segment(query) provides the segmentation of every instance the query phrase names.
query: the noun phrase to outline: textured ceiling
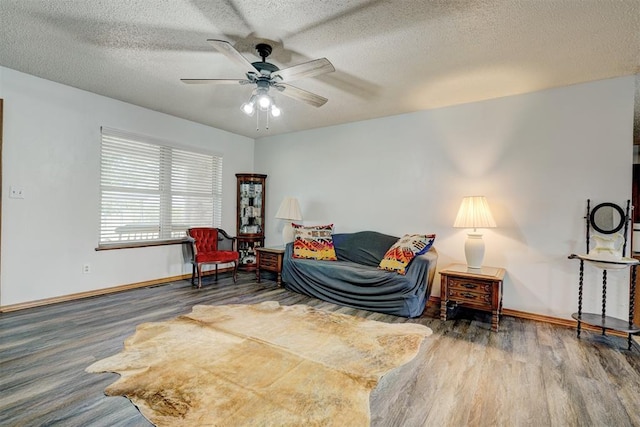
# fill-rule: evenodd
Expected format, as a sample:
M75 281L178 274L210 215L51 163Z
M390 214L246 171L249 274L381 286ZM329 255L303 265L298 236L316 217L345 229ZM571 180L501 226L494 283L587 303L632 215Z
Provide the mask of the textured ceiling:
M640 0L258 0L0 0L0 65L16 70L253 138L488 99L640 72ZM277 94L276 99L284 114L270 123L270 129L256 130L256 120L241 113L240 105L249 98L252 87L236 85L185 85L180 78L244 78L245 71L213 48L206 39L226 39L250 61L259 60L252 46L264 40L275 47L269 61L283 68L324 56L334 64L336 72L294 82L295 86L330 99L319 109Z

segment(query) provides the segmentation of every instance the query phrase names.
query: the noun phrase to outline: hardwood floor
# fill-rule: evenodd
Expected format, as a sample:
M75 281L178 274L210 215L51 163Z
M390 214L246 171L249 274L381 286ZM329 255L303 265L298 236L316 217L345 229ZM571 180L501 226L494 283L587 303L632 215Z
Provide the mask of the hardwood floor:
M133 333L137 324L168 319L187 312L196 304L250 304L273 299L285 305L298 303L387 322L416 322L429 326L435 333L425 341L416 359L385 376L371 395L372 426L640 426L640 350L626 351L626 339L583 332L581 340L576 339L575 330L522 319L502 317L498 334L490 331L490 315L465 311L445 323L437 319L437 309L430 310L419 319L407 319L337 306L288 291L268 279L256 284L252 273L241 273L237 285L223 274L216 285L207 277L201 290L192 288L188 280L0 315L0 426L150 426L126 398L104 396L103 389L117 378L117 374L88 374L83 369L94 361L120 352L124 339Z

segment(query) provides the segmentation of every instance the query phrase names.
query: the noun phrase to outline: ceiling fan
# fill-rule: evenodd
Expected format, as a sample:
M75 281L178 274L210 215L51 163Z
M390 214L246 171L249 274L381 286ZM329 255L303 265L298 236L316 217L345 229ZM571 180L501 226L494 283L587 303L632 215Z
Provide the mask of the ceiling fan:
M255 84L256 86L249 101L242 105L242 111L251 116L257 108L263 111L270 111L274 117L280 116L280 110L276 107L273 99L269 94L269 89L274 88L284 95L296 100L301 101L316 107L324 105L328 100L323 97L291 85L287 82L315 76L335 71L334 66L325 58L317 59L280 70L276 65L266 62L266 58L272 53L272 46L266 43L260 43L255 46L256 50L262 61L250 62L227 41L210 39L208 41L220 52L228 58L246 70L246 79L181 79L182 82L189 84L238 84L242 85Z

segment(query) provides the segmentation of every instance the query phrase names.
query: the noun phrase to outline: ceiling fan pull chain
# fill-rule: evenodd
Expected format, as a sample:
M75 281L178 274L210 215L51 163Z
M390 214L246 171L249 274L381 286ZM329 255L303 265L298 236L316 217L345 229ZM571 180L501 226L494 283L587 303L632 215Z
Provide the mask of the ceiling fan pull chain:
M269 117L270 115L268 111L267 110L266 117L266 130L270 129L269 128Z
M259 122L260 110L258 107L256 110L256 131L259 131Z

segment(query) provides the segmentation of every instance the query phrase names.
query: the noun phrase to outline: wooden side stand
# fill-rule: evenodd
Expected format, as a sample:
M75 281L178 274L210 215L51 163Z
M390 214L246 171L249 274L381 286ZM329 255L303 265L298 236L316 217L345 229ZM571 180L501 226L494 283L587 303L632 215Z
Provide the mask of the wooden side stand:
M465 264L455 264L449 266L440 272L441 280L441 305L440 316L443 321L447 321L447 305L451 302L461 306L492 313L492 331L498 332L499 320L502 310L502 289L505 270L501 268L489 267L483 267L479 269L469 269Z
M282 282L282 276L281 278L283 259L285 250L283 248L279 248L257 247L256 252L257 260L256 279L259 284L261 280L260 272L263 270L274 272L277 274L276 283L280 286Z

